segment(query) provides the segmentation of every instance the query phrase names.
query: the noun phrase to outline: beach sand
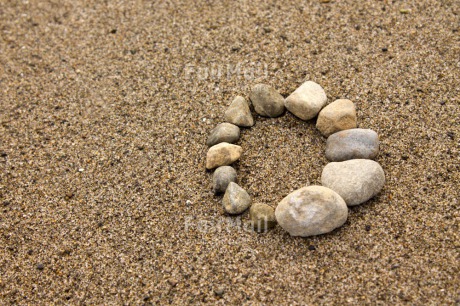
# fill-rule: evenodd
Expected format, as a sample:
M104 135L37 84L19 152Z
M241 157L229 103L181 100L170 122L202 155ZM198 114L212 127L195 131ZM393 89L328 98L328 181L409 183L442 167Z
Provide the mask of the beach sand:
M460 236L459 232L460 130L460 36L459 1L200 1L28 1L5 1L0 4L0 304L43 305L241 304L254 305L372 304L451 305L460 303ZM326 90L329 103L340 97L352 100L357 108L359 127L376 130L381 138L379 161L386 173L386 183L381 193L367 203L351 208L345 225L329 234L305 238L293 238L278 226L264 235L247 230L248 214L230 218L223 213L220 197L212 195L211 172L205 170L206 140L209 131L223 120L223 114L236 94L248 98L250 88L258 83L270 84L286 97L307 79L317 82ZM253 201L275 206L287 193L307 185L320 184L321 169L328 163L324 155L325 139L315 127L315 120L304 122L288 113L274 120L255 115L255 127L242 130L243 157L236 164L239 184L251 194Z

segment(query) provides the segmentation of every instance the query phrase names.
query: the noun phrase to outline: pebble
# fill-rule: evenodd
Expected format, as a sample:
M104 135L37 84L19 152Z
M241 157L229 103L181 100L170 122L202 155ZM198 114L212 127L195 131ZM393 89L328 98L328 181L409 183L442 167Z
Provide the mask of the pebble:
M255 110L259 115L267 117L277 117L283 114L285 110L284 102L284 98L272 87L268 85L264 84L255 85L250 94L250 100L252 101Z
M291 95L286 98L285 103L285 107L293 114L299 118L303 120L309 120L315 117L326 104L327 100L326 94L324 90L320 85L316 83L311 81L307 81L294 91Z
M264 232L271 228L273 228L276 224L275 212L273 208L266 204L256 203L251 206L250 211L250 216L253 229L258 232Z
M229 165L239 159L242 153L242 149L240 146L227 143L223 142L213 146L209 148L207 153L206 164L206 169L212 169L221 166Z
M218 286L215 290L214 288L214 294L220 297L220 296L224 295L225 291L225 288L221 286L219 288Z
M316 126L319 131L326 137L330 136L332 134L342 130L351 129L357 127L357 119L356 110L353 102L349 100L345 99L338 99L330 104L320 111L317 121Z
M224 287L216 287L218 288L214 289L214 293L215 295L220 297L223 296L223 295L225 291Z
M225 120L228 122L241 127L252 127L254 124L254 120L251 113L249 106L245 98L241 96L237 96L232 102L227 110L224 115Z
M346 203L337 193L330 189L322 186L308 186L297 190L291 193L282 200L278 205L275 211L276 220L282 228L289 232L290 236L300 236L305 237L327 233L341 226L346 222L348 214L348 209Z
M372 159L376 158L379 152L379 139L377 133L370 129L364 129L356 128L338 132L329 136L327 140L325 153L328 160L336 162L339 161L343 161L353 159Z
M240 136L240 131L239 127L233 124L229 123L220 123L211 131L206 143L208 146L212 146L222 142L233 143L237 142Z
M233 182L230 182L227 188L223 198L223 206L225 211L230 214L239 214L243 212L250 207L251 203L251 198L247 192L237 184Z
M322 185L335 191L344 199L348 206L354 206L365 202L379 193L383 187L385 182L385 174L380 164L374 161L366 159L355 159L341 162L332 162L326 165L322 171L321 180Z
M236 182L237 178L237 173L235 169L233 167L229 166L221 166L216 169L213 175L213 190L215 194L224 193L226 190L230 182Z

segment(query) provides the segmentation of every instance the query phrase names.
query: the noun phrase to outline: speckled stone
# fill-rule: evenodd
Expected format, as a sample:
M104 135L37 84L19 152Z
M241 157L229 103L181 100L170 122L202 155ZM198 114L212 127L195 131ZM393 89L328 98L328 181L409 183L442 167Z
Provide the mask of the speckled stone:
M326 158L331 161L343 161L353 159L374 159L379 154L379 139L377 134L375 131L368 129L350 129L335 133L329 136L326 143L326 151L325 149Z
M332 162L326 165L322 171L321 180L322 185L335 191L344 199L348 206L354 206L365 202L379 193L383 187L385 182L385 174L380 164L372 160L364 159L355 159L341 162Z
M217 168L213 174L213 190L215 194L223 193L226 191L227 187L230 182L236 182L237 178L237 173L235 169L233 167L229 166L222 166Z
M235 125L242 127L252 127L254 124L254 120L252 115L250 109L249 105L245 98L241 96L237 96L232 102L229 107L226 111L224 115L226 121Z
M255 85L250 94L250 99L252 102L255 110L259 115L272 118L277 117L283 114L285 110L284 102L284 98L272 87L268 85L264 84Z
M206 143L208 146L212 146L222 142L233 143L237 142L240 136L240 131L239 127L233 124L229 123L220 123L211 131Z
M308 120L314 118L320 111L325 105L327 101L327 96L324 90L320 85L316 83L311 81L307 81L298 88L290 95L286 98L285 103L285 107L292 113L299 118L304 120Z
M348 209L346 203L337 193L330 189L322 186L308 186L297 190L291 193L282 200L278 205L275 211L276 219L280 226L287 231L292 236L300 236L305 237L327 233L341 226L346 222L348 214Z
M227 143L223 142L213 146L209 148L207 153L206 164L206 169L212 169L221 166L229 165L239 159L242 153L242 149L240 146Z
M327 137L336 132L343 130L355 128L357 127L357 118L355 106L353 102L349 100L345 99L340 99L331 103L321 110L318 116L316 127L323 135Z
M275 226L277 222L276 223L275 213L274 209L270 206L266 204L260 203L256 203L251 206L250 210L250 214L251 222L253 229L258 232L263 232Z
M234 182L230 182L224 195L223 200L223 207L225 211L229 214L239 214L243 212L250 207L252 201L250 196L244 189Z

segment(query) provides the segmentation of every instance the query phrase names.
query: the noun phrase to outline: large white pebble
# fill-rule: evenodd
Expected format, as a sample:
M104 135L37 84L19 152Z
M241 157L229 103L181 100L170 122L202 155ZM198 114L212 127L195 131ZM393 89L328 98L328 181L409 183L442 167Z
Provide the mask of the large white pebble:
M276 219L280 226L288 232L292 236L300 236L305 237L327 233L341 226L346 222L348 214L348 209L346 203L337 193L330 189L322 186L308 186L297 190L291 193L282 200L278 205L275 211Z
M355 159L341 162L332 162L326 165L322 171L321 180L322 185L335 191L344 199L348 206L354 206L365 202L379 193L383 187L385 182L385 174L380 164L372 160L364 159Z

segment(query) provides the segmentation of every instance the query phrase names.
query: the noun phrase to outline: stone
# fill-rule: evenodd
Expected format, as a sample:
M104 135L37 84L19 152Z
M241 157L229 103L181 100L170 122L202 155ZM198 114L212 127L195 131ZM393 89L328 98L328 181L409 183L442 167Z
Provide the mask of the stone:
M286 108L293 114L299 118L303 120L309 120L315 117L326 104L327 100L326 94L324 90L320 85L316 83L311 81L307 81L299 87L290 95L286 99L284 103Z
M385 182L385 174L380 164L372 160L364 159L353 159L348 161L336 162L332 162L326 165L322 171L321 180L322 185L335 191L344 199L348 206L354 206L365 202L379 193L383 187Z
M225 288L221 286L214 289L214 294L219 297L222 297L225 292Z
M208 149L206 161L206 169L212 169L220 166L224 166L229 165L239 159L242 153L242 149L240 146L227 143L223 142L213 146Z
M252 127L254 124L254 120L250 110L249 105L244 97L238 95L232 102L227 110L224 115L225 120L228 122L241 127Z
M276 219L279 225L288 232L292 236L299 236L304 237L323 234L327 233L341 226L346 222L348 215L348 209L346 203L337 193L330 189L322 186L309 186L298 189L286 196L277 206L275 212Z
M252 102L255 110L259 115L272 118L277 117L283 114L285 110L284 102L284 98L272 87L268 85L264 84L255 85L250 94L250 99Z
M230 182L227 188L223 198L223 206L225 211L229 214L240 214L250 207L251 203L251 198L247 192L237 184L233 182Z
M240 131L239 127L233 124L229 123L220 123L211 131L206 143L208 146L212 146L222 142L233 143L237 142L240 136Z
M235 169L233 167L229 166L221 166L216 169L213 175L213 190L215 194L224 193L226 190L230 182L236 182L237 178L237 173Z
M354 159L372 159L376 158L379 152L379 141L378 134L374 131L370 129L363 129L357 128L355 129L351 129L340 131L329 136L327 140L325 153L328 160L336 162Z
M276 224L275 212L273 208L266 204L256 203L251 206L250 211L250 216L253 229L258 232L264 232L271 228L273 228Z
M338 99L328 105L320 111L317 121L316 125L317 129L321 132L321 134L327 137L336 132L357 127L357 118L355 106L353 102L349 100L345 99Z

